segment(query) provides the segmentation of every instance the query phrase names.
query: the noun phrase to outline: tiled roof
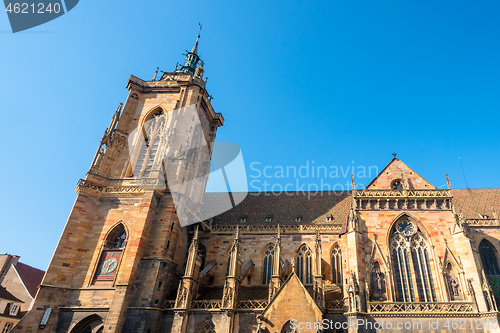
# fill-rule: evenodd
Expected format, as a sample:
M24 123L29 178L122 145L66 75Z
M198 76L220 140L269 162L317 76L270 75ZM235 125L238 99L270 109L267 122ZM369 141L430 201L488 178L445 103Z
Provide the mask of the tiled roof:
M24 303L23 301L17 298L8 291L2 286L0 286L0 299L8 300L11 301Z
M240 224L242 218L245 218L245 224L260 224L265 225L270 223L277 224L297 224L296 218L300 218L300 224L340 224L347 220L351 203L350 196L351 192L347 191L325 191L323 192L299 192L275 194L267 192L250 192L246 198L238 205L232 209L219 215L214 218L214 223L218 225L233 224ZM222 194L216 193L209 193L205 198L205 205L217 205ZM266 218L271 218L271 222L266 222ZM326 220L331 216L331 221Z
M21 279L32 297L35 297L38 287L42 281L44 276L45 272L25 264L19 262L14 266Z
M242 224L241 218L245 218L245 224L256 224L265 225L270 223L275 224L296 224L296 218L301 217L300 224L341 224L347 221L351 202L351 191L333 192L326 191L324 192L308 192L272 194L268 192L254 193L250 192L242 202L234 208L215 217L213 222L217 225L227 225ZM465 219L480 218L479 214L493 217L493 210L500 216L500 189L452 189L454 203L456 210L462 214ZM207 205L216 205L227 194L213 193L206 195ZM326 221L329 216L333 217L331 221ZM271 218L271 222L266 222L266 218Z
M484 215L488 215L489 217L493 217L493 210L498 215L500 212L500 189L454 189L452 191L454 196L453 201L457 212L459 212L467 219L473 219L480 218L479 214Z

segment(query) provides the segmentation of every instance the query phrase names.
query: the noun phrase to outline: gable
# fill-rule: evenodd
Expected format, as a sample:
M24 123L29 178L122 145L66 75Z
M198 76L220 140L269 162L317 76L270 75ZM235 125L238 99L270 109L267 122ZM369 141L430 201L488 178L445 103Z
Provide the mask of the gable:
M39 286L41 283L45 274L45 272L25 264L19 262L15 265L15 269L19 275L20 278L31 296L31 297L35 297Z
M399 159L395 157L372 181L366 188L369 190L387 190L392 189L391 184L396 180L404 179L409 189L436 189L436 187L422 177Z
M291 320L301 323L311 323L311 327L316 322L322 323L322 312L295 273L293 271L290 277L284 283L276 295L263 312L262 317L263 325L268 328L270 332L280 332L284 324ZM317 332L314 328L309 329L304 327L300 332Z

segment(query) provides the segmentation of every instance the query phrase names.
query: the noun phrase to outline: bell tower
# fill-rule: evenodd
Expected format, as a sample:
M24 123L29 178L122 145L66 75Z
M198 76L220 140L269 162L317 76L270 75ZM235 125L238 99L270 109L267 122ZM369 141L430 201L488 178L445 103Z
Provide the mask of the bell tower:
M194 46L187 54L185 64L171 72L163 72L159 79L157 70L152 80L143 80L132 75L127 82L128 95L125 103L119 105L102 137L86 177L78 182L76 200L39 290L31 310L15 328L13 332L88 332L159 332L162 326L162 311L166 299L176 294L179 281L184 273L184 263L191 239L187 228L179 223L178 207L174 203L172 187L186 196L191 194L192 184L185 190L178 190L189 180L195 179L209 169L210 158L217 130L224 122L222 115L214 111L204 78L203 64L198 53L199 33ZM203 151L209 158L200 163L198 151ZM207 185L202 180L198 187Z

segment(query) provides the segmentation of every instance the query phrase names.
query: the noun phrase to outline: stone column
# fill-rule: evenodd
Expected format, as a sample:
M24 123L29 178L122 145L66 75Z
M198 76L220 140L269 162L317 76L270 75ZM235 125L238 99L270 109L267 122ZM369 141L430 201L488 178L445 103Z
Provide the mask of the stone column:
M222 326L224 330L220 333L231 333L234 325L235 311L238 304L238 293L241 282L240 280L241 268L242 263L239 257L240 250L239 227L237 226L235 234L229 255L229 272L225 282L221 306L221 310L227 314L224 317L225 324Z
M193 239L190 246L186 266L185 273L180 283L177 296L174 310L175 312L172 328L172 333L185 333L187 325L189 313L194 295L196 295L199 286L198 277L201 265L201 262L197 259L198 247L198 227L197 225Z
M314 288L314 299L319 307L323 310L325 307L324 292L324 283L322 273L322 253L321 236L318 229L316 230L315 251L315 265Z
M280 288L282 283L281 272L280 254L281 252L281 241L280 228L278 224L278 229L274 244L274 252L273 263L272 267L271 280L269 286L269 302L272 300Z

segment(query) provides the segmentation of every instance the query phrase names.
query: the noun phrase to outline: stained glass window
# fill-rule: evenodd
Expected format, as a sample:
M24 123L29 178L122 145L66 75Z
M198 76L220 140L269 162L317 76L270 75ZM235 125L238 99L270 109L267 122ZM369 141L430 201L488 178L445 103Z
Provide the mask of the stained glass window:
M500 272L495 248L488 240L482 240L479 246L479 251L483 266L486 275L500 275Z
M303 284L312 284L313 280L312 277L312 253L307 245L302 245L299 249L297 253L296 262L296 268L297 274L299 278Z
M414 289L414 284L416 283L419 299L423 302L437 302L435 291L427 241L415 224L407 219L403 219L397 222L392 230L390 244L393 258L397 293L397 301L404 302L414 302L416 297Z
M144 140L134 167L133 174L136 177L143 176L148 177L154 164L157 153L166 122L166 115L162 114L162 110L158 110L153 116L153 117L145 122L142 133Z
M263 284L269 284L271 277L272 273L272 269L274 257L274 246L270 243L266 248L266 250L264 254L264 258L263 277Z
M331 254L332 274L332 282L335 283L342 283L342 254L341 249L338 243L333 246Z

